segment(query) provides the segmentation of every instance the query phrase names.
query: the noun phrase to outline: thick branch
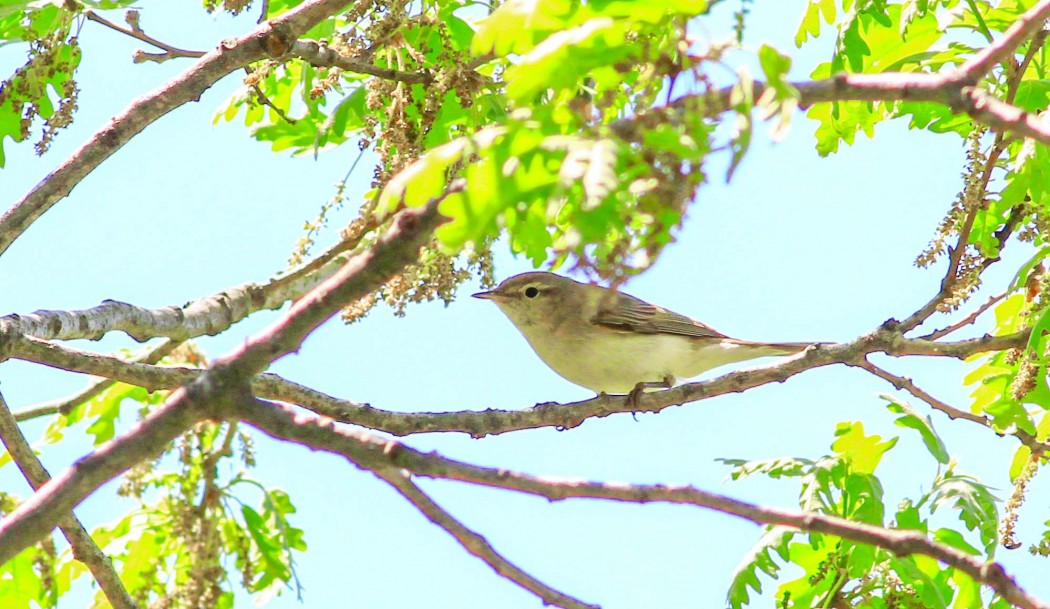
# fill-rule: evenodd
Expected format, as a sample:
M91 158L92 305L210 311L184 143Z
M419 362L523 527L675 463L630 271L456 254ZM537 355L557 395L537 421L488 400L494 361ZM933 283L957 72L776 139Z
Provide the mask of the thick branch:
M599 609L594 605L590 605L547 586L509 561L495 550L485 538L468 528L456 519L413 483L409 474L402 470L386 470L380 469L372 472L378 477L388 483L425 516L429 521L448 532L464 549L487 564L498 574L539 597L545 605L574 609Z
M965 573L975 580L991 588L1010 603L1029 609L1049 609L1047 605L1029 595L996 563L986 563L964 552L932 541L918 531L888 529L828 515L809 512L801 513L755 505L687 486L639 485L559 480L531 476L502 469L485 468L445 458L435 453L422 453L393 440L383 439L363 431L337 426L326 420L299 414L289 407L260 402L242 405L241 419L271 436L343 456L365 471L402 469L420 476L451 480L534 495L553 501L571 498L586 498L639 503L661 502L693 505L714 510L758 523L784 526L801 530L830 534L854 541L879 546L901 556L919 554L932 557Z
M358 244L341 242L323 253L316 259L293 272L278 276L264 283L245 283L193 301L181 307L170 306L152 309L111 300L89 309L69 311L40 310L26 315L12 314L0 318L0 330L48 340L99 339L113 331L123 331L140 343L159 336L181 341L201 336L219 334L256 311L278 309L289 301L297 299L340 269L353 254L347 250Z
M257 60L284 55L295 40L319 22L335 13L348 4L348 0L309 0L287 13L260 26L247 35L222 43L189 69L153 92L140 97L97 132L54 171L47 176L28 194L0 217L0 255L4 252L35 220L68 194L86 176L133 137L162 116L185 103L198 100L203 93L221 78Z
M249 397L248 382L274 360L297 349L305 337L349 302L375 290L403 268L418 259L419 250L444 218L437 212L440 196L423 207L406 210L395 216L390 229L372 246L349 260L339 272L299 300L277 321L228 355L217 359L211 367L172 394L166 402L136 426L95 450L43 486L28 500L0 521L0 564L5 563L22 550L42 538L77 504L102 485L140 461L158 454L171 440L202 418L223 418L223 413ZM59 357L69 357L68 350L27 337L8 337L9 349L21 347ZM162 368L147 366L146 374L157 374ZM132 368L146 365L127 363Z
M1010 132L1020 136L1032 138L1044 144L1050 144L1050 126L1042 122L1035 116L1017 107L994 98L982 90L962 85L953 71L945 74L919 74L905 73L861 74L840 75L829 79L795 84L800 94L800 106L808 106L818 103L838 101L903 101L930 102L945 105L956 111L968 114L978 123L984 124L1001 133Z
M85 564L96 580L110 605L116 609L138 609L136 605L123 585L110 560L101 550L76 516L70 513L60 521L59 526L64 536L70 544L75 558ZM19 428L4 398L0 394L0 438L14 462L35 491L50 480L50 476Z

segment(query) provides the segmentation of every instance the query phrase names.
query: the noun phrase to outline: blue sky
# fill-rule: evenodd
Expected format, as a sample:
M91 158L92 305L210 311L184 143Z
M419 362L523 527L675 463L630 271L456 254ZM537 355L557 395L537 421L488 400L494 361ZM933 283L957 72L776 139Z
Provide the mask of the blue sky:
M877 135L824 160L814 152L813 126L799 113L787 140L774 144L760 137L729 186L716 160L680 235L651 271L627 285L626 291L698 319L731 336L762 341L847 340L915 310L938 289L941 267L923 271L912 266L961 184L963 149L960 138L908 131L903 123L880 124ZM159 120L88 177L0 257L0 313L90 307L109 297L149 307L181 303L245 281L259 281L282 269L306 219L313 217L356 157L355 145L325 152L317 159L276 154L248 138L241 124L211 124L214 112L241 83L233 74L193 103ZM727 483L719 457L819 456L828 453L836 421L862 421L869 433L903 436L880 468L889 503L926 491L936 469L915 434L894 426L877 393L891 391L885 382L841 366L813 371L778 385L670 409L660 414L595 419L571 431L536 430L480 440L440 435L412 437L407 444L466 461L545 475L689 485L793 509L798 490L790 481ZM761 528L702 509L570 501L557 504L504 492L422 481L438 502L520 566L555 588L608 609L660 606L720 606L724 601L730 572L761 533ZM310 549L297 562L309 607L539 607L539 600L492 573L374 477L334 457L260 438L257 478L290 492ZM308 339L301 352L278 361L273 371L336 396L404 411L528 407L538 402L579 400L591 395L547 370L494 305L465 297L477 286L469 286L454 303L413 306L402 320L383 307L352 327L333 320ZM129 55L141 44L89 23L81 33L80 113L49 154L37 159L28 145L5 144L9 164L0 171L3 206L17 199L133 98L189 67L188 61L133 65ZM184 48L208 49L223 38L253 28L253 18L208 17L193 2L143 3L143 27L153 36ZM1016 442L996 439L989 431L935 414L932 418L964 470L1008 493L1006 468ZM81 388L85 379L17 362L0 364L4 396L15 409ZM788 51L804 2L755 1L746 44L753 49L764 41ZM882 363L948 402L966 408L968 390L958 385L965 363L888 360ZM271 312L256 314L222 336L198 341L212 358L231 349L275 317ZM115 520L128 508L106 487L76 511L89 527ZM1044 565L1020 552L1000 554L1025 587L1050 598ZM1039 535L1046 495L1037 482L1020 527L1027 542ZM42 459L56 473L87 448L76 435ZM827 40L796 54L793 78L804 78L829 49ZM532 268L498 247L498 278ZM1009 281L1017 252L989 271L988 284L998 287ZM123 335L78 347L109 351L135 344ZM6 74L23 60L21 48L0 49L0 66ZM699 28L716 39L729 35L727 13ZM0 489L25 491L11 467L0 470ZM371 172L363 162L347 191L364 193ZM286 592L268 606L299 607L294 594ZM27 425L31 439L43 427ZM768 595L754 606L772 606Z

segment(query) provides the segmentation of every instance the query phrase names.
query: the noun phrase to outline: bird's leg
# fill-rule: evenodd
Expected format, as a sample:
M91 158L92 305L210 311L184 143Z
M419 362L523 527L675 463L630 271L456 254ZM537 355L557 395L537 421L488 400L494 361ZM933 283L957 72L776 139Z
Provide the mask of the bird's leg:
M662 381L649 381L639 382L631 391L627 396L627 404L633 410L639 406L638 400L642 394L647 389L669 389L673 387L675 383L675 378L671 375L666 375Z

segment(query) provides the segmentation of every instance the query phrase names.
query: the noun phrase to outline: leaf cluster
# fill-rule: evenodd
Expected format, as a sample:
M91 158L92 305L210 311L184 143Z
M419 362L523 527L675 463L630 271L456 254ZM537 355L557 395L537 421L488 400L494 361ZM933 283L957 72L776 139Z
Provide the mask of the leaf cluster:
M973 555L992 559L997 546L998 508L990 489L974 477L957 472L945 446L928 417L921 416L905 402L884 395L897 426L916 430L937 466L928 491L914 499L904 498L893 511L887 504L880 478L876 473L883 456L898 443L898 436L885 440L876 435L868 435L860 422L838 423L831 453L816 459L784 457L757 461L726 459L734 480L756 476L799 481L799 504L803 511L836 516L891 529L918 531L936 541ZM982 598L980 585L959 570L922 555L899 556L883 548L813 532L807 533L772 525L737 567L729 587L728 604L735 609L753 603L752 592L761 592L763 576L778 580L788 564L802 570L802 576L780 583L776 591L777 605L784 608L841 606L883 608L892 607L1007 607L1003 601ZM932 520L938 509L954 512L962 527L936 526Z
M303 531L290 522L296 509L286 492L265 486L247 473L254 464L253 438L234 423L201 422L178 438L156 461L144 461L126 474L117 493L135 506L120 519L89 532L100 548L109 555L127 591L139 605L194 609L233 607L235 585L253 594L261 602L292 585L299 591L294 556L306 549ZM26 550L0 568L0 598L5 608L58 607L58 600L87 569L68 548L58 553L52 538ZM49 424L40 442L47 446L62 441L69 431L86 432L95 448L111 440L121 427L120 411L136 408L141 419L164 401L169 391L148 392L141 388L117 382L97 396L56 417ZM192 345L184 345L164 363L181 364L204 361ZM17 505L17 498L3 494L3 513ZM91 607L109 607L101 590L96 593ZM0 467L10 464L10 454L0 454ZM261 497L257 504L245 500L246 494ZM239 574L239 581L233 581L230 574ZM240 469L229 470L238 460Z

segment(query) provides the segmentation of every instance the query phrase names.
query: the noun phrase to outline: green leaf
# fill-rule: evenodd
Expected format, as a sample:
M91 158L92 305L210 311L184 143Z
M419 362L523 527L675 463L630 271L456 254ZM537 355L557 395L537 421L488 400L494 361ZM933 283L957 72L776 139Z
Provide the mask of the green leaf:
M956 591L955 598L952 605L952 609L978 609L984 606L981 596L981 586L968 575L956 569L952 575L952 582Z
M996 319L995 335L1001 335L1012 333L1019 329L1019 321L1020 313L1025 303L1025 296L1022 294L1013 294L1002 301L993 308L993 312ZM964 380L965 383L969 384L973 381Z
M832 487L838 484L838 481L845 478L849 465L845 459L834 457L825 457L816 461L803 478L802 476L799 503L801 508L806 511L826 511L834 513L833 507L835 503Z
M905 499L898 508L894 518L897 528L921 531L925 533L928 529L927 522L921 518L918 508L914 506L910 500Z
M836 21L836 5L835 0L809 0L808 4L794 38L794 42L797 47L801 47L807 40L819 36L821 28L821 16L823 16L824 22L830 25Z
M733 467L730 476L734 481L758 474L767 476L774 479L784 477L800 477L815 463L811 460L805 459L785 457L751 461L739 459L715 459L721 462Z
M992 425L998 432L1008 432L1016 428L1034 435L1036 431L1034 421L1024 406L1016 400L1007 396L997 399L983 408L984 412L990 417ZM996 387L1005 395L1009 394L1012 377L1002 376L984 385L990 387Z
M929 609L946 609L947 603L950 598L951 591L947 589L947 596L943 585L941 585L922 568L919 564L928 563L923 556L913 555L905 557L890 556L889 563L893 570L900 576L901 580L907 582L915 591L918 598L922 602L922 606Z
M768 83L781 84L787 82L787 75L791 66L791 61L790 57L777 51L775 48L767 44L763 44L759 47L758 54L759 62Z
M88 402L78 405L67 414L54 416L44 432L43 441L46 445L60 441L66 428L83 420L95 419L87 429L87 433L94 437L93 445L98 446L114 437L116 429L116 423L120 415L121 406L124 400L133 400L143 404L156 404L166 392L158 392L152 395L143 388L119 382L114 384Z
M1031 449L1026 445L1021 444L1015 451L1008 470L1010 481L1014 482L1029 463L1031 459Z
M972 555L978 556L982 553L966 541L962 534L956 530L944 528L935 530L933 536L934 541L947 545Z
M457 163L469 152L486 145L489 141L487 134L480 133L473 138L467 137L457 139L434 149L412 163L390 180L380 195L375 213L381 218L391 214L402 202L408 207L420 207L444 192L448 185L449 177L448 173L453 164Z
M439 211L452 220L441 227L435 233L442 243L453 251L457 251L469 243L478 242L494 234L497 229L496 219L507 203L515 198L514 193L500 188L499 168L496 159L489 157L468 166L464 173L468 186L463 192L451 195L441 202Z
M1018 82L1013 104L1029 112L1040 112L1046 109L1050 104L1050 79L1026 79Z
M777 579L780 568L773 555L774 551L784 560L789 560L788 544L795 534L793 530L783 527L770 527L743 558L732 574L727 595L727 600L731 609L739 609L750 602L750 589L758 593L763 592L758 572L760 571L773 579Z
M870 474L851 473L846 479L842 487L843 494L842 502L845 506L844 516L851 519L879 526L883 524L885 508L883 500L883 489L878 478Z
M885 442L880 442L881 437L876 435L869 436L864 434L863 422L841 422L837 424L835 434L838 439L832 444L832 449L838 453L849 463L853 472L863 474L873 474L884 453L893 448L899 438L893 438Z
M524 56L520 62L506 72L506 90L508 97L521 103L529 101L542 91L548 89L575 88L582 77L596 67L614 64L633 52L637 52L635 45L627 45L628 23L605 17L590 20L578 26L554 33Z
M924 444L932 456L941 464L947 464L950 459L943 441L933 428L932 420L928 417L923 417L911 408L909 404L893 396L886 394L880 394L881 398L887 401L887 410L903 415L895 420L896 425L917 430L921 436Z
M862 132L869 138L874 137L874 126L888 115L883 104L873 104L865 102L837 102L829 104L825 103L815 104L807 111L806 116L820 123L815 132L817 143L816 149L822 157L838 151L840 142L852 145L858 132Z
M1047 333L1050 332L1050 308L1045 308L1033 324L1029 338L1028 345L1028 349L1032 350L1037 358L1042 359L1046 356L1046 345L1048 338Z
M933 501L931 507L931 512L947 504L957 511L960 519L969 530L978 530L986 553L990 558L994 553L998 538L998 513L995 498L987 486L971 476L957 475L950 471L937 481L931 492Z
M476 56L491 53L501 56L526 53L551 32L560 30L568 26L575 8L574 3L569 0L509 0L501 5L487 18L481 21L472 43L471 50Z
M39 554L39 550L34 546L26 549L19 553L12 559L0 566L0 607L15 609L35 609L41 601L44 594L44 590L40 577L34 570L34 564Z
M798 543L791 543L789 547L791 562L803 569L804 575L794 580L785 583L778 587L776 598L790 597L794 607L807 607L816 606L815 601L824 597L836 582L836 577L820 566L831 558L830 556L835 549L834 545L818 543L815 548L812 544Z
M277 533L263 518L258 512L246 505L242 505L242 514L246 527L260 554L262 570L248 588L253 591L259 591L266 588L276 581L286 581L291 578L291 572L285 562L285 551L283 545L277 538Z
M1018 289L1024 285L1028 280L1034 267L1050 257L1050 245L1045 245L1036 251L1034 255L1020 267L1011 282L1008 291L1013 291ZM1024 302L1019 299L1018 302Z
M758 53L760 64L766 79L766 87L759 99L757 104L761 110L760 116L764 121L776 116L776 121L771 127L771 138L776 141L786 135L790 121L798 107L799 93L795 87L786 79L791 66L791 59L768 45L762 45Z

